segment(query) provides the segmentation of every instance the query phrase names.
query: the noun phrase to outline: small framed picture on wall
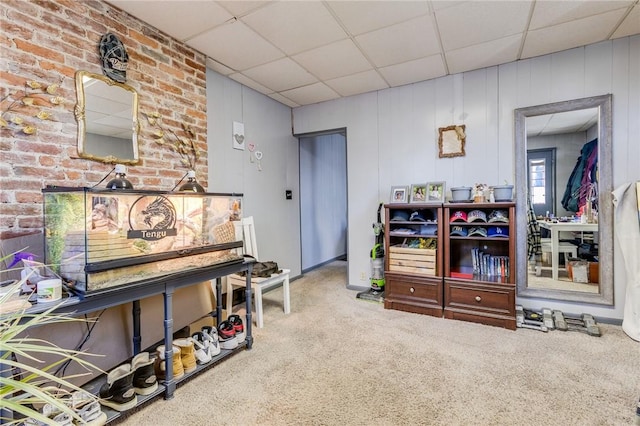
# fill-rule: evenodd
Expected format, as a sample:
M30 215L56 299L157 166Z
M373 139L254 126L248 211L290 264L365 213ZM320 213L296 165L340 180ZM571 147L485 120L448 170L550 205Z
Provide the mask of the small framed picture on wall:
M445 182L427 182L427 202L437 202L439 203L444 202L445 196Z
M406 203L408 199L408 186L392 186L391 190L390 199L390 203Z
M424 203L426 200L426 191L427 185L425 184L412 184L411 187L411 197L410 202L413 203Z

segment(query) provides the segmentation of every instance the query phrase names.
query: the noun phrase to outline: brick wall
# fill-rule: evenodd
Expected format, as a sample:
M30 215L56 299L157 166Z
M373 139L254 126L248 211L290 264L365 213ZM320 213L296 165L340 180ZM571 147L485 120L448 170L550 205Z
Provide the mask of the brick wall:
M29 135L4 128L0 132L0 240L42 232L42 190L47 184L70 186L91 186L97 183L112 169L112 165L79 158L77 150L77 125L73 111L76 103L74 73L80 69L102 75L98 46L100 38L108 32L115 33L125 46L129 57L126 83L136 89L139 95L140 112L160 112L164 129L172 129L178 134L183 134L181 122L189 124L196 134L196 141L201 153L196 170L199 182L207 188L206 119L206 81L205 56L108 4L101 1L53 0L1 0L0 5L1 99L23 89L27 80L47 84L60 83L57 95L66 98L63 105L51 107L52 120L37 123L37 133ZM140 164L127 166L128 177L137 189L171 190L187 170L176 153L156 143L143 115L139 114L141 129L139 140ZM28 110L25 118L32 120ZM3 101L2 112L8 106Z

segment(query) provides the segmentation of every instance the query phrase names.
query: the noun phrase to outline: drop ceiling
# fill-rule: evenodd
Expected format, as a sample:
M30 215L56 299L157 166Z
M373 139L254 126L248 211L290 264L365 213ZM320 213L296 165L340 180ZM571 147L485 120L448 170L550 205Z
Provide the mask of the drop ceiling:
M539 1L315 1L109 0L108 2L206 55L209 68L291 107L301 106L501 64L640 33L640 1L597 1L589 0Z

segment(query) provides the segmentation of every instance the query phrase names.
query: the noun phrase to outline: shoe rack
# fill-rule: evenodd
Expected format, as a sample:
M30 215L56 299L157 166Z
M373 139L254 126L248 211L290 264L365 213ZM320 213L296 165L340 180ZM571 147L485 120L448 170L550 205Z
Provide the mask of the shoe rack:
M158 294L162 294L164 303L164 340L158 344L166 348L164 352L164 379L158 381L152 390L148 389L131 399L130 390L122 392L123 400L120 404L116 404L116 409L102 405L102 410L107 416L107 423L115 421L127 411L141 405L159 395L164 394L165 399L171 399L178 383L191 378L214 366L239 350L252 349L252 300L250 279L253 262L240 260L181 272L148 280L128 286L120 286L118 290L94 294L83 299L74 296L66 298L53 312L60 314L65 313L78 316L127 303L133 302L133 343L134 353L131 362L124 363L116 367L107 374L99 377L82 386L85 391L98 396L107 384L115 382L117 386L125 385L130 375L132 381L138 368L148 368L149 363L139 359L142 358L148 361L140 347L140 300ZM177 289L215 280L216 304L215 316L217 325L222 322L222 293L221 278L228 275L245 271L247 277L246 290L246 313L243 326L244 337L231 349L222 349L206 363L196 363L195 368L191 366L178 377L173 374L174 351L173 308L173 294ZM35 313L43 311L48 307L35 305L26 312ZM149 355L154 352L151 348L147 350Z

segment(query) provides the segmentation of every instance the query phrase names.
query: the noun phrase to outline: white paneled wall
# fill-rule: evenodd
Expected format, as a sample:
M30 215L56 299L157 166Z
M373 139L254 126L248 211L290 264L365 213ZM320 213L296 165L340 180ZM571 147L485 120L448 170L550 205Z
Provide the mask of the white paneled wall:
M494 184L514 181L514 108L613 93L613 140L614 186L640 178L640 36L634 36L549 55L352 97L296 108L293 112L295 133L306 133L343 127L347 129L349 200L349 285L366 285L359 280L360 274L370 270L368 252L373 242L370 221L379 201L388 201L390 186L430 181L446 181L447 188L480 182ZM441 159L437 157L437 128L464 123L467 127L466 157ZM621 258L614 253L615 307L588 306L588 311L596 316L621 319L625 286L624 269ZM533 308L544 306L575 312L577 307L553 301L528 299L525 303Z
M283 267L291 269L293 277L300 274L300 226L298 160L298 141L291 133L291 112L290 108L214 72L207 69L207 91L209 184L207 190L211 192L244 193L243 215L254 216L256 236L261 260L275 260ZM254 143L257 149L263 152L260 171L256 161L250 162L250 150L240 151L232 148L232 121L244 122L246 144ZM293 190L293 200L285 200L285 190Z

